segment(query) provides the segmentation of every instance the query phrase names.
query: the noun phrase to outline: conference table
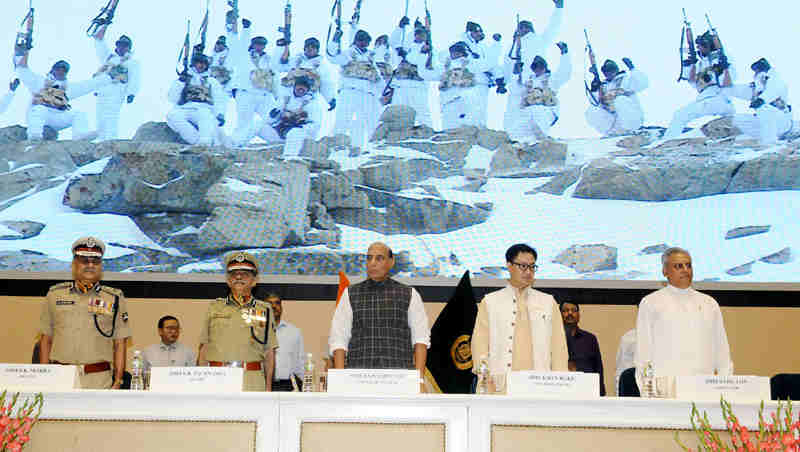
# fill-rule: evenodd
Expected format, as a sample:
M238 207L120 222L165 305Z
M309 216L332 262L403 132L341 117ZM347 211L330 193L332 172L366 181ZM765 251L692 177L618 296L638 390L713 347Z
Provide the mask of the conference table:
M697 442L688 420L692 402L684 400L605 397L584 400L486 395L424 394L409 396L340 395L327 393L163 393L148 391L103 391L78 390L67 392L47 392L41 418L25 451L149 451L158 450L286 452L346 451L350 452L439 451L448 452L609 450L638 451L679 451L674 435L694 446ZM744 426L756 427L759 403L733 403L734 410ZM698 410L707 412L714 428L724 429L719 402L697 402ZM774 412L777 402L767 402L765 411Z

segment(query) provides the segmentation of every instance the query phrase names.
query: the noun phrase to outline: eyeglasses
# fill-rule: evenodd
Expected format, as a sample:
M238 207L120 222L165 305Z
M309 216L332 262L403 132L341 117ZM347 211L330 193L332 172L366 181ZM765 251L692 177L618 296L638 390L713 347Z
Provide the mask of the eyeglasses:
M93 264L98 265L102 263L102 258L98 257L88 256L82 256L78 255L80 256L75 256L75 260L85 265L90 263Z
M527 264L515 262L511 262L511 264L523 271L528 271L535 272L538 270L539 266L536 264Z

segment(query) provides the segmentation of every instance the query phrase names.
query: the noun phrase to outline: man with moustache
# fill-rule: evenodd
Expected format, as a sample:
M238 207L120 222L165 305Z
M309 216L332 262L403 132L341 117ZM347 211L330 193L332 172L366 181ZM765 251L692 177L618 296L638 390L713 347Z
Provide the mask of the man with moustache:
M160 318L158 322L158 333L161 338L161 342L150 346L145 349L142 354L146 367L173 367L194 366L196 362L196 356L195 352L178 341L180 334L180 324L177 318L171 315L167 315Z
M558 305L552 296L532 288L535 277L537 254L535 249L526 244L515 244L506 251L507 266L510 276L508 283L504 288L486 295L479 306L472 338L472 357L477 360L488 358L490 374L495 375L521 370L550 371L568 371L568 352L565 334ZM478 366L473 366L473 372L478 372Z
M74 365L79 367L79 384L81 389L119 389L122 381L126 360L125 340L131 336L127 302L121 290L99 284L103 274L102 260L106 245L99 239L92 237L83 237L75 241L71 247L73 256L72 265L73 281L64 282L51 287L42 308L40 319L40 363Z
M669 282L666 287L644 297L640 303L636 326L636 352L635 356L637 383L642 389L642 373L649 362L657 377L665 377L718 374L727 376L733 373L728 340L719 306L713 298L697 291L691 287L693 278L692 258L687 250L673 246L662 253L662 272ZM674 388L668 388L668 395L674 394Z
M414 288L400 283L388 276L396 261L392 251L385 243L375 242L369 246L367 253L367 279L345 289L333 317L329 339L329 347L334 359L334 367L338 369L348 368L363 369L417 369L421 374L426 365L427 349L430 345L430 330L421 297Z
M302 389L302 384L306 357L302 332L298 327L282 318L282 299L276 292L269 292L263 298L271 305L276 323L277 338L281 345L276 352L276 363L272 391L292 392L294 388L291 378L295 379L298 389Z
M250 254L245 252L231 252L224 258L224 265L229 293L226 297L216 299L209 307L199 340L198 365L209 365L213 367L244 367L243 391L271 391L275 362L275 350L278 346L275 321L270 304L254 298L251 292L258 282L258 268L256 259Z
M579 304L571 301L563 301L560 306L560 310L566 334L567 344L569 355L569 359L568 366L570 371L593 373L599 374L599 391L600 396L606 396L606 391L604 381L604 376L602 359L597 338L594 334L578 327L581 317Z

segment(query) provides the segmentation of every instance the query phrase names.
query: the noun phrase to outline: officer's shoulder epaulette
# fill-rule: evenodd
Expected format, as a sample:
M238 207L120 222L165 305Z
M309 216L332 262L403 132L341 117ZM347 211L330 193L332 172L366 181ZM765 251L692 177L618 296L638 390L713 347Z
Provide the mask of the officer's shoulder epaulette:
M50 287L48 291L50 291L62 289L67 289L71 288L73 283L69 281L65 281L67 282L62 282L54 285Z
M223 303L223 304L227 303L227 298L225 297L219 297L214 300L214 303Z
M100 286L100 291L108 293L115 296L123 296L123 292L119 289L103 285Z

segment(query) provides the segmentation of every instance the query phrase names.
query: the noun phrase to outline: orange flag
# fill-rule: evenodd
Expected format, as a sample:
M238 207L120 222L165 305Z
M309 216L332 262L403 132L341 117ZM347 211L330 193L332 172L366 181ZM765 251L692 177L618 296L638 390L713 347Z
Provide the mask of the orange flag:
M346 275L342 271L338 272L339 278L338 290L336 300L336 306L338 306L345 289L349 286L350 282Z

